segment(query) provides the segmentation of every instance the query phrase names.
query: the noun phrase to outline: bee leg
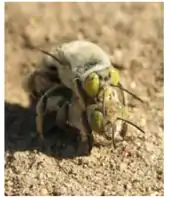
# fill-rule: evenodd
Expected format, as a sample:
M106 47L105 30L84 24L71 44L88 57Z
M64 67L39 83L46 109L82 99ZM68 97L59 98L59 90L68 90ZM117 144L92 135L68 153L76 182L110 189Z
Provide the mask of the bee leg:
M123 139L124 140L126 136L128 130L128 126L126 122L123 122L122 125L121 132L120 130L120 135Z
M84 92L80 83L81 83L78 79L74 79L73 81L75 89L75 97L79 98L78 99L79 104L80 102L81 108L82 106L85 110L85 96ZM77 98L72 98L75 99Z
M112 141L113 147L116 149L117 148L115 140L115 134L119 135L121 138L121 139L125 140L126 135L128 130L128 126L126 122L122 121L121 123L120 121L120 125L116 122L120 120L116 119L112 127Z
M77 101L76 103L74 99L72 103L71 103L67 101L63 104L61 108L58 110L56 118L57 125L62 129L66 129L66 126L70 126L73 128L77 129L77 130L79 133L78 144L78 148L77 153L78 155L87 154L85 155L89 154L90 150L90 148L92 148L92 146L90 147L90 143L92 144L92 140L90 133L91 129L92 128L88 127L88 124L86 120L86 115L82 109L77 106Z
M116 125L115 122L112 128L112 144L115 150L117 148L115 140L115 133Z
M117 148L116 141L119 140L120 140L120 132L124 131L126 135L126 130L127 126L126 128L127 125L123 123L122 125L122 121L121 121L118 119L117 118L114 122L113 124L112 122L112 128L111 126L112 130L112 144L115 149Z
M81 120L80 122L81 126L79 127L80 129L80 136L79 147L78 152L81 153L82 151L87 154L89 154L90 150L92 147L93 140L92 131L86 119L86 117L84 113L83 112L81 116Z
M78 153L86 152L88 155L90 150L91 147L88 145L93 143L92 131L90 126L89 125L86 114L86 107L85 103L86 98L84 92L80 83L79 79L74 79L73 81L75 89L75 93L72 98L72 100L69 106L69 115L68 119L80 132L80 137L79 144Z
M68 119L69 121L72 125L73 126L78 129L80 133L79 137L78 148L78 154L89 154L91 148L90 143L91 145L93 140L92 137L92 131L88 123L86 115L86 111L80 107L79 106L79 102L78 105L76 100L74 100L71 104L70 102L68 113L69 111Z
M61 86L60 85L56 85L54 86L47 91L46 91L44 95L42 96L41 97L37 104L36 109L36 115L37 113L36 120L36 126L37 132L41 138L42 139L44 139L43 134L43 128L44 116L48 106L47 105L47 101L50 95L51 94L57 91L58 91Z
M37 132L42 140L44 140L43 131L43 117L41 115L37 115L39 116L36 116L36 128Z
M68 118L68 112L69 102L67 101L57 110L56 121L57 127L58 125L61 129L65 129L66 127L67 122L69 121Z
M78 154L83 154L81 153L89 154L91 147L90 148L91 141L92 139L90 134L91 130L88 126L88 124L87 126L84 119L84 115L82 115L80 122L80 124L76 125L77 129L78 127L80 131L80 136L78 144Z
M43 131L44 114L45 108L45 100L43 96L42 96L38 102L38 103L36 107L36 115L37 113L36 120L36 129L38 134L40 138L40 139L44 140Z

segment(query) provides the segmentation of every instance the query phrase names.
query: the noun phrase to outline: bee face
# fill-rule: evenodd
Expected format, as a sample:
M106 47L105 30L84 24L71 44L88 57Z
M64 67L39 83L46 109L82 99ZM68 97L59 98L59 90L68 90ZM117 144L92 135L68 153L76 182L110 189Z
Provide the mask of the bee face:
M83 83L83 87L87 95L91 97L95 97L99 94L102 89L107 89L108 86L116 86L118 84L119 80L119 76L118 71L111 67L110 67L103 70L95 72L90 73L85 79Z
M104 130L106 122L110 121L111 123L113 117L116 113L117 107L117 105L119 102L118 94L116 89L114 86L118 85L119 79L119 74L114 68L110 67L99 71L90 73L85 79L84 82L83 87L85 91L86 94L91 97L94 98L96 107L89 107L87 111L89 124L93 130L102 133L100 132L105 132Z

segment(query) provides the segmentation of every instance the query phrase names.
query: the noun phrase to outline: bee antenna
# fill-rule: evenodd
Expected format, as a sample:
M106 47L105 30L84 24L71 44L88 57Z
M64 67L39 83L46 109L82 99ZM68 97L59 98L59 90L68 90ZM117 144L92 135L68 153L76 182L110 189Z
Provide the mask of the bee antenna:
M136 99L143 103L145 103L145 101L144 101L139 97L133 93L123 87L121 83L119 82L118 86L115 86L126 92L132 96Z
M51 57L55 60L61 64L63 63L54 55L47 51L34 46L33 48L32 46L33 49L38 50L38 51L43 53Z
M117 120L121 120L124 121L129 124L133 126L143 133L144 133L146 132L134 123L128 120L118 117Z

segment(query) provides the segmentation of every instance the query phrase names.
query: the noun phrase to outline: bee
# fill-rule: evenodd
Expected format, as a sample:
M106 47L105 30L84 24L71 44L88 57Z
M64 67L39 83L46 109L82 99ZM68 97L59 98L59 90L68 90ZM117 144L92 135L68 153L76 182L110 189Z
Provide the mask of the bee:
M65 87L72 91L68 107L69 109L66 113L72 113L77 117L81 117L82 121L77 121L71 120L72 116L58 116L63 118L56 120L58 124L64 125L64 122L68 120L74 125L79 124L79 129L87 130L87 124L83 126L83 114L85 113L90 128L94 131L104 135L108 130L112 130L112 139L114 147L116 148L114 137L115 130L117 129L117 122L121 120L121 130L124 130L124 135L127 131L127 124L131 124L144 133L142 129L130 121L123 118L126 104L124 93L125 92L129 93L137 99L143 102L139 97L124 88L120 82L118 71L112 66L108 55L97 45L88 41L82 41L73 41L54 48L49 52L41 49L37 49L41 52L47 55L40 66L31 74L29 76L25 82L25 89L33 95L39 95L40 99L37 105L37 117L36 121L37 125L37 131L41 134L43 130L42 126L43 122L43 118L41 109L43 104L42 100L49 97L51 93L57 91L61 87ZM61 108L58 114L62 113L64 108ZM44 84L40 83L44 80ZM41 78L41 80L37 79Z

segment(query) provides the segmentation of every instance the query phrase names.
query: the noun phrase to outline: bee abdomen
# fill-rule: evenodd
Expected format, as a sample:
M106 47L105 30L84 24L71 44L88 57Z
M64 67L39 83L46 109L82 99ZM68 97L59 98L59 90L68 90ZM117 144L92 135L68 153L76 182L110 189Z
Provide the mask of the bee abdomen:
M50 71L46 69L38 69L32 72L27 75L26 75L23 81L23 87L26 92L35 97L38 97L45 93L46 91L54 85L56 84L60 84L60 80L55 72Z

